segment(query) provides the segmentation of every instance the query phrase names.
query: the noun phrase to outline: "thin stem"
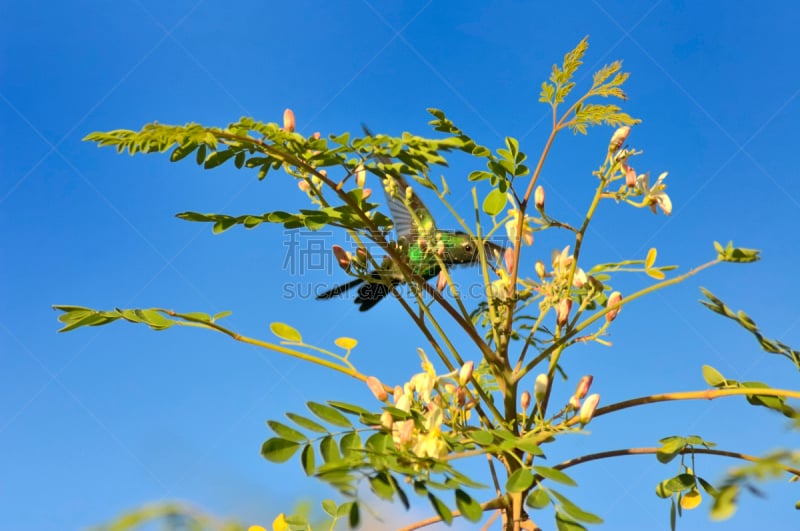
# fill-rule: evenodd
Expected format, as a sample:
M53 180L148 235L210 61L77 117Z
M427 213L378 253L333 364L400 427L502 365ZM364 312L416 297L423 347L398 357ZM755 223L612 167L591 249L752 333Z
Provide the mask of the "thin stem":
M630 448L589 454L568 460L554 466L555 469L561 470L584 463L596 460L629 455L642 455L655 454L661 449L656 447L644 447L640 448ZM702 454L722 456L758 463L764 460L759 457L737 452L705 448L693 448L685 448L678 452L683 455L690 454ZM800 470L779 463L779 466L789 473L800 478Z
M709 389L698 391L678 392L649 395L615 403L598 409L594 413L593 418L628 408L661 402L687 400L711 400L724 397L745 395L762 396L771 396L800 399L800 391L794 391L782 389L766 388L737 388L733 389ZM554 427L555 430L560 427L571 426L580 422L579 418L575 416Z
M413 531L442 521L442 518L438 516L434 516L414 523L398 529L397 531ZM498 497L496 498L480 504L481 507L484 511L488 509L501 509L505 507L507 502L503 497ZM452 511L452 517L460 517L461 513L458 511Z

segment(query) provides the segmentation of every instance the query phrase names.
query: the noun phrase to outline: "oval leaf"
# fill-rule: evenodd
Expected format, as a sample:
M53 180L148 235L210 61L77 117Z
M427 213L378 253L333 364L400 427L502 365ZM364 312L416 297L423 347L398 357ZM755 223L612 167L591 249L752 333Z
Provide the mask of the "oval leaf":
M441 517L444 522L449 525L453 522L453 516L451 510L439 499L436 496L429 492L428 494L428 498L437 514Z
M270 324L270 329L273 334L282 339L293 342L302 342L301 334L294 328L284 323L275 322Z
M341 413L332 407L314 402L308 402L307 405L310 410L321 419L336 426L343 427L352 427L352 423Z
M357 343L358 343L356 339L351 338L347 337L340 337L335 340L335 344L339 347L345 350L349 351L356 347Z
M526 500L526 505L534 509L541 509L545 507L550 504L550 499L547 493L542 488L538 488L533 491L529 495Z
M505 206L507 201L506 194L497 189L493 189L485 198L483 204L483 211L490 216L495 216L501 212Z
M297 442L303 442L307 440L307 437L302 433L286 425L276 421L270 420L266 422L270 428L280 437Z
M707 384L713 387L718 387L724 385L726 381L722 374L714 368L708 365L702 365L702 373L703 377Z
M687 510L691 510L699 506L702 500L702 495L697 489L693 489L693 490L689 492L682 496L680 500L680 504L681 508Z
M550 467L538 466L534 466L533 468L535 472L545 478L561 484L572 486L578 485L575 481L562 471Z
M261 450L261 455L268 460L275 463L281 463L285 462L292 457L299 448L300 444L296 442L280 438L271 438L263 443Z
M456 489L455 496L456 505L464 518L471 522L477 522L481 519L483 511L479 503L461 489Z
M520 468L511 474L508 479L506 485L506 490L513 493L517 492L521 492L529 488L533 484L534 476L530 470L526 468Z

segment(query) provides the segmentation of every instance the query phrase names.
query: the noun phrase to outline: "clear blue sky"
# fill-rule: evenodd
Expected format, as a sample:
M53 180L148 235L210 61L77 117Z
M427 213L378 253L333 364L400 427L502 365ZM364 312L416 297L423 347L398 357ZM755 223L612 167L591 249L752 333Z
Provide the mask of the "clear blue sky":
M763 249L763 262L749 266L724 265L624 310L612 330L613 349L590 346L573 350L565 366L573 378L591 372L605 404L655 391L701 389L700 365L710 363L732 378L797 388L799 375L781 360L760 352L751 337L698 305L698 286L706 286L737 308L745 308L773 337L800 346L800 307L796 297L800 187L796 124L800 121L799 11L794 2L575 1L548 8L543 2L243 2L145 1L2 2L0 13L0 529L76 529L106 521L122 510L158 499L184 499L215 512L265 524L300 497L330 495L324 486L304 477L298 464L271 465L258 456L259 445L269 434L264 422L311 401L335 398L373 405L363 387L318 368L234 343L222 336L184 328L160 333L125 324L58 335L52 304L78 304L102 308L163 306L185 311L235 311L228 324L249 335L269 337L268 322L285 321L299 328L310 343L329 344L340 334L360 339L353 358L362 370L394 383L418 370L415 348L425 340L402 325L400 304L389 300L363 316L348 302L282 298L289 285L340 280L342 272L311 271L301 278L284 269L287 238L279 225L212 235L209 227L177 220L177 211L256 213L303 204L294 183L276 173L260 184L254 174L229 168L207 172L189 163L173 165L163 156L129 158L80 141L90 131L138 127L149 121L224 125L244 115L277 122L286 106L294 109L301 133L354 131L363 121L379 132L428 134L426 107L439 107L486 145L500 147L504 134L518 137L524 150L535 155L547 133L546 108L535 101L552 64L588 33L592 42L580 80L603 63L622 57L629 72L627 112L643 118L629 142L644 151L636 169L671 172L667 180L675 208L672 218L603 203L586 257L604 262L641 256L654 245L662 262L689 267L711 259L713 239ZM651 446L664 435L699 433L727 448L755 453L800 443L776 414L723 402L655 406L592 423L593 437L577 437L550 457L635 446ZM584 490L574 498L607 520L606 530L668 529L668 503L654 496L655 484L675 471L649 456L587 465L574 472ZM576 138L567 133L557 141L543 176L552 213L571 220L582 211L611 129ZM770 483L763 500L745 494L738 517L715 529L797 529L797 485ZM445 171L457 199L469 193L465 173L473 168L459 163ZM684 516L679 529L702 530L710 527L706 507ZM697 470L710 479L720 478L728 462L703 458ZM526 256L530 264L566 241L538 241ZM631 277L617 283L626 293L647 285L647 278Z

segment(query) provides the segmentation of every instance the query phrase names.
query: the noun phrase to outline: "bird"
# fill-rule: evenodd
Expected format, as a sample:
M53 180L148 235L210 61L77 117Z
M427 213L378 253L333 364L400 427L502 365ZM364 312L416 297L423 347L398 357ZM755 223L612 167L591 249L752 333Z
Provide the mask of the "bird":
M446 266L476 264L479 260L481 242L467 233L460 231L438 229L429 210L400 174L391 175L387 174L384 189L398 240L389 243L406 262L412 272L427 281L439 275L442 263ZM386 255L377 268L366 275L337 286L318 295L317 300L330 299L343 294L358 286L356 301L361 312L369 310L386 297L397 286L407 281L398 264ZM485 255L490 258L502 255L503 248L491 242L483 242ZM385 164L392 163L388 158L378 155L376 160ZM367 127L363 125L364 133L373 136Z

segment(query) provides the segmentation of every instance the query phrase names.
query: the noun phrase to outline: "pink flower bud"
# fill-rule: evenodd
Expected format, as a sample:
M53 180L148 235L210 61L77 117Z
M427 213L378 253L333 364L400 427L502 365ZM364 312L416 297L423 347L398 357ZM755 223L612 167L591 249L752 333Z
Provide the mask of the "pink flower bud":
M302 191L307 193L310 189L310 184L305 180L302 180L298 181L298 188Z
M637 177L635 169L630 166L626 165L624 166L625 174L625 180L627 188L635 188L636 184Z
M535 190L534 197L535 205L536 209L540 211L544 209L545 201L545 192L542 186L540 184Z
M572 305L572 299L566 298L560 301L558 305L556 319L557 317L557 326L562 327L567 323L571 309Z
M580 409L581 403L580 405L580 400L581 399L576 396L572 396L569 400L568 405L568 409L572 411L576 411Z
M534 385L534 396L538 402L544 397L549 381L547 374L542 373L537 376Z
M341 247L337 245L332 245L332 251L339 264L343 269L347 269L350 265L351 259L348 253Z
M295 128L295 117L293 112L290 108L286 108L283 114L283 129L288 132L294 132Z
M618 291L614 291L609 297L607 303L607 307L611 307L617 305L621 303L622 299L621 293ZM622 307L619 307L606 313L605 317L607 322L612 322L616 317L620 311Z
M436 284L436 288L440 293L443 292L447 285L447 275L443 269L438 275Z
M514 265L514 248L506 248L504 252L504 261L506 269L509 273L513 273Z
M321 136L319 131L315 132L314 132L311 137L312 138L316 140L320 139Z
M534 240L533 232L529 230L524 230L522 236L522 240L524 241L526 245L530 246L533 244Z
M379 401L384 402L388 399L388 394L379 379L373 376L369 376L365 381L369 388L373 394Z
M594 378L590 375L584 375L579 381L575 391L574 396L579 399L583 399L586 396Z
M612 136L609 146L609 152L613 153L617 151L625 142L630 132L631 127L627 126L622 126L617 129Z
M526 412L529 407L531 402L531 395L528 391L524 391L521 395L520 400L520 405L522 410Z
M460 368L458 376L458 381L460 386L465 386L470 380L472 376L474 368L474 361L468 361Z
M372 192L370 188L363 188L362 191L362 200L365 200L370 197Z
M404 445L410 442L412 438L414 431L414 423L413 419L407 419L401 423L400 427L397 431L395 442L399 445Z
M466 402L466 389L463 387L458 387L454 394L454 401L456 405L460 406L464 406Z
M393 403L396 405L400 399L401 396L403 396L403 389L400 385L396 385L393 391Z
M535 270L537 275L540 279L544 279L546 276L546 267L544 263L540 260L537 260L535 264Z
M579 415L579 419L582 425L588 424L592 418L599 402L600 396L599 394L592 394L587 397L583 404L580 408Z

